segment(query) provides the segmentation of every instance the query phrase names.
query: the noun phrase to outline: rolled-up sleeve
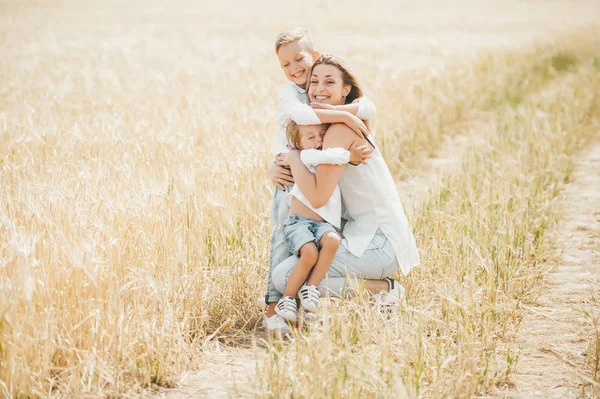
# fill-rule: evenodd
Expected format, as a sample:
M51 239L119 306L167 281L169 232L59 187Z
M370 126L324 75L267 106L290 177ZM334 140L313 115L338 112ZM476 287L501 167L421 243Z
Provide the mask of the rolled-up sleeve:
M323 150L310 149L301 151L300 154L301 159L304 164L309 167L315 167L321 164L329 164L340 165L347 164L350 160L350 152L341 147L336 147L334 148L330 148Z
M315 125L322 123L314 111L309 105L302 103L299 98L299 94L293 86L289 85L284 85L278 91L278 102L276 116L277 122L282 126L287 125L291 119L300 125Z
M360 98L358 102L358 110L356 114L357 117L363 120L368 120L372 119L376 116L377 110L376 106L372 100L365 96Z

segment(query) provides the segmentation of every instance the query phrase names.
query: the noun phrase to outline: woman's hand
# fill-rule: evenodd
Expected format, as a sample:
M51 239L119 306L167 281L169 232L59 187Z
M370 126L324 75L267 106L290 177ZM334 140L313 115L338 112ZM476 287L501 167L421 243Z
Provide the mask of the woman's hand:
M294 182L293 176L291 170L288 169L276 164L272 164L267 170L267 175L270 181L280 189L285 191L285 186L293 186Z
M344 117L344 123L349 127L362 139L366 136L371 135L365 123L361 119L354 115L350 113L346 113Z
M366 160L371 157L371 154L374 150L368 145L364 139L360 140L355 140L351 145L348 151L350 152L350 159L349 163L353 165L366 164Z

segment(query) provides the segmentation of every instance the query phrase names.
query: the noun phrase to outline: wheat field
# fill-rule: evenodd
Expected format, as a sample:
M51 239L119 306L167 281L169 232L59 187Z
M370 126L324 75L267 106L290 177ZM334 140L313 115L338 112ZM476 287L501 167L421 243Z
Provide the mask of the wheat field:
M245 348L253 362L228 392L231 397L359 398L416 397L481 397L496 389L510 388L519 351L515 336L523 316L522 304L540 289L542 277L557 254L552 234L561 216L560 192L571 177L578 154L598 138L600 115L600 12L596 1L501 2L399 2L388 0L308 3L300 6L274 1L243 2L226 0L214 3L176 2L38 1L2 2L0 83L0 394L6 397L137 397L178 385L181 375L206 370L208 354L224 348ZM430 161L451 137L473 137L472 145L460 153L456 165L430 186L417 188L423 193L408 211L422 257L422 266L400 280L407 288L407 303L395 319L382 319L361 297L324 306L321 325L282 341L269 339L261 326L262 314L255 300L264 294L269 253L271 188L264 171L271 161L277 88L285 82L272 48L277 33L298 24L308 29L320 50L340 55L355 67L378 108L376 140L402 192L403 182L430 172ZM584 395L598 394L598 358L589 357L585 371L592 382L581 388ZM592 329L580 333L592 345Z

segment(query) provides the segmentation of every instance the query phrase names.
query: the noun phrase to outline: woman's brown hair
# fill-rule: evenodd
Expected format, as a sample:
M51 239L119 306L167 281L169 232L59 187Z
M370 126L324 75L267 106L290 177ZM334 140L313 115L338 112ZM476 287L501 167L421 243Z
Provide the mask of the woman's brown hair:
M342 75L342 80L344 85L350 85L351 89L349 93L345 98L344 104L350 104L362 97L363 97L363 91L356 76L342 59L331 54L323 54L314 62L309 74L309 80L315 67L322 64L334 66L339 69ZM310 87L310 79L308 85Z

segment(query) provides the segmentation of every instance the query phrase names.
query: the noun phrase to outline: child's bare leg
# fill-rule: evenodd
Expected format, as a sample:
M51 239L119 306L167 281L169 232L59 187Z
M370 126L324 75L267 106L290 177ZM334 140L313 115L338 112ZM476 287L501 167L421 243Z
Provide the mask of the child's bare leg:
M320 239L321 249L318 255L318 259L312 271L312 273L306 285L311 285L318 286L321 281L324 277L329 269L333 261L341 242L340 236L336 233L332 231L328 231Z
M300 256L299 260L292 270L288 279L285 291L283 295L286 296L296 297L299 289L304 283L309 273L319 258L319 252L315 243L314 242L310 242L300 247Z

